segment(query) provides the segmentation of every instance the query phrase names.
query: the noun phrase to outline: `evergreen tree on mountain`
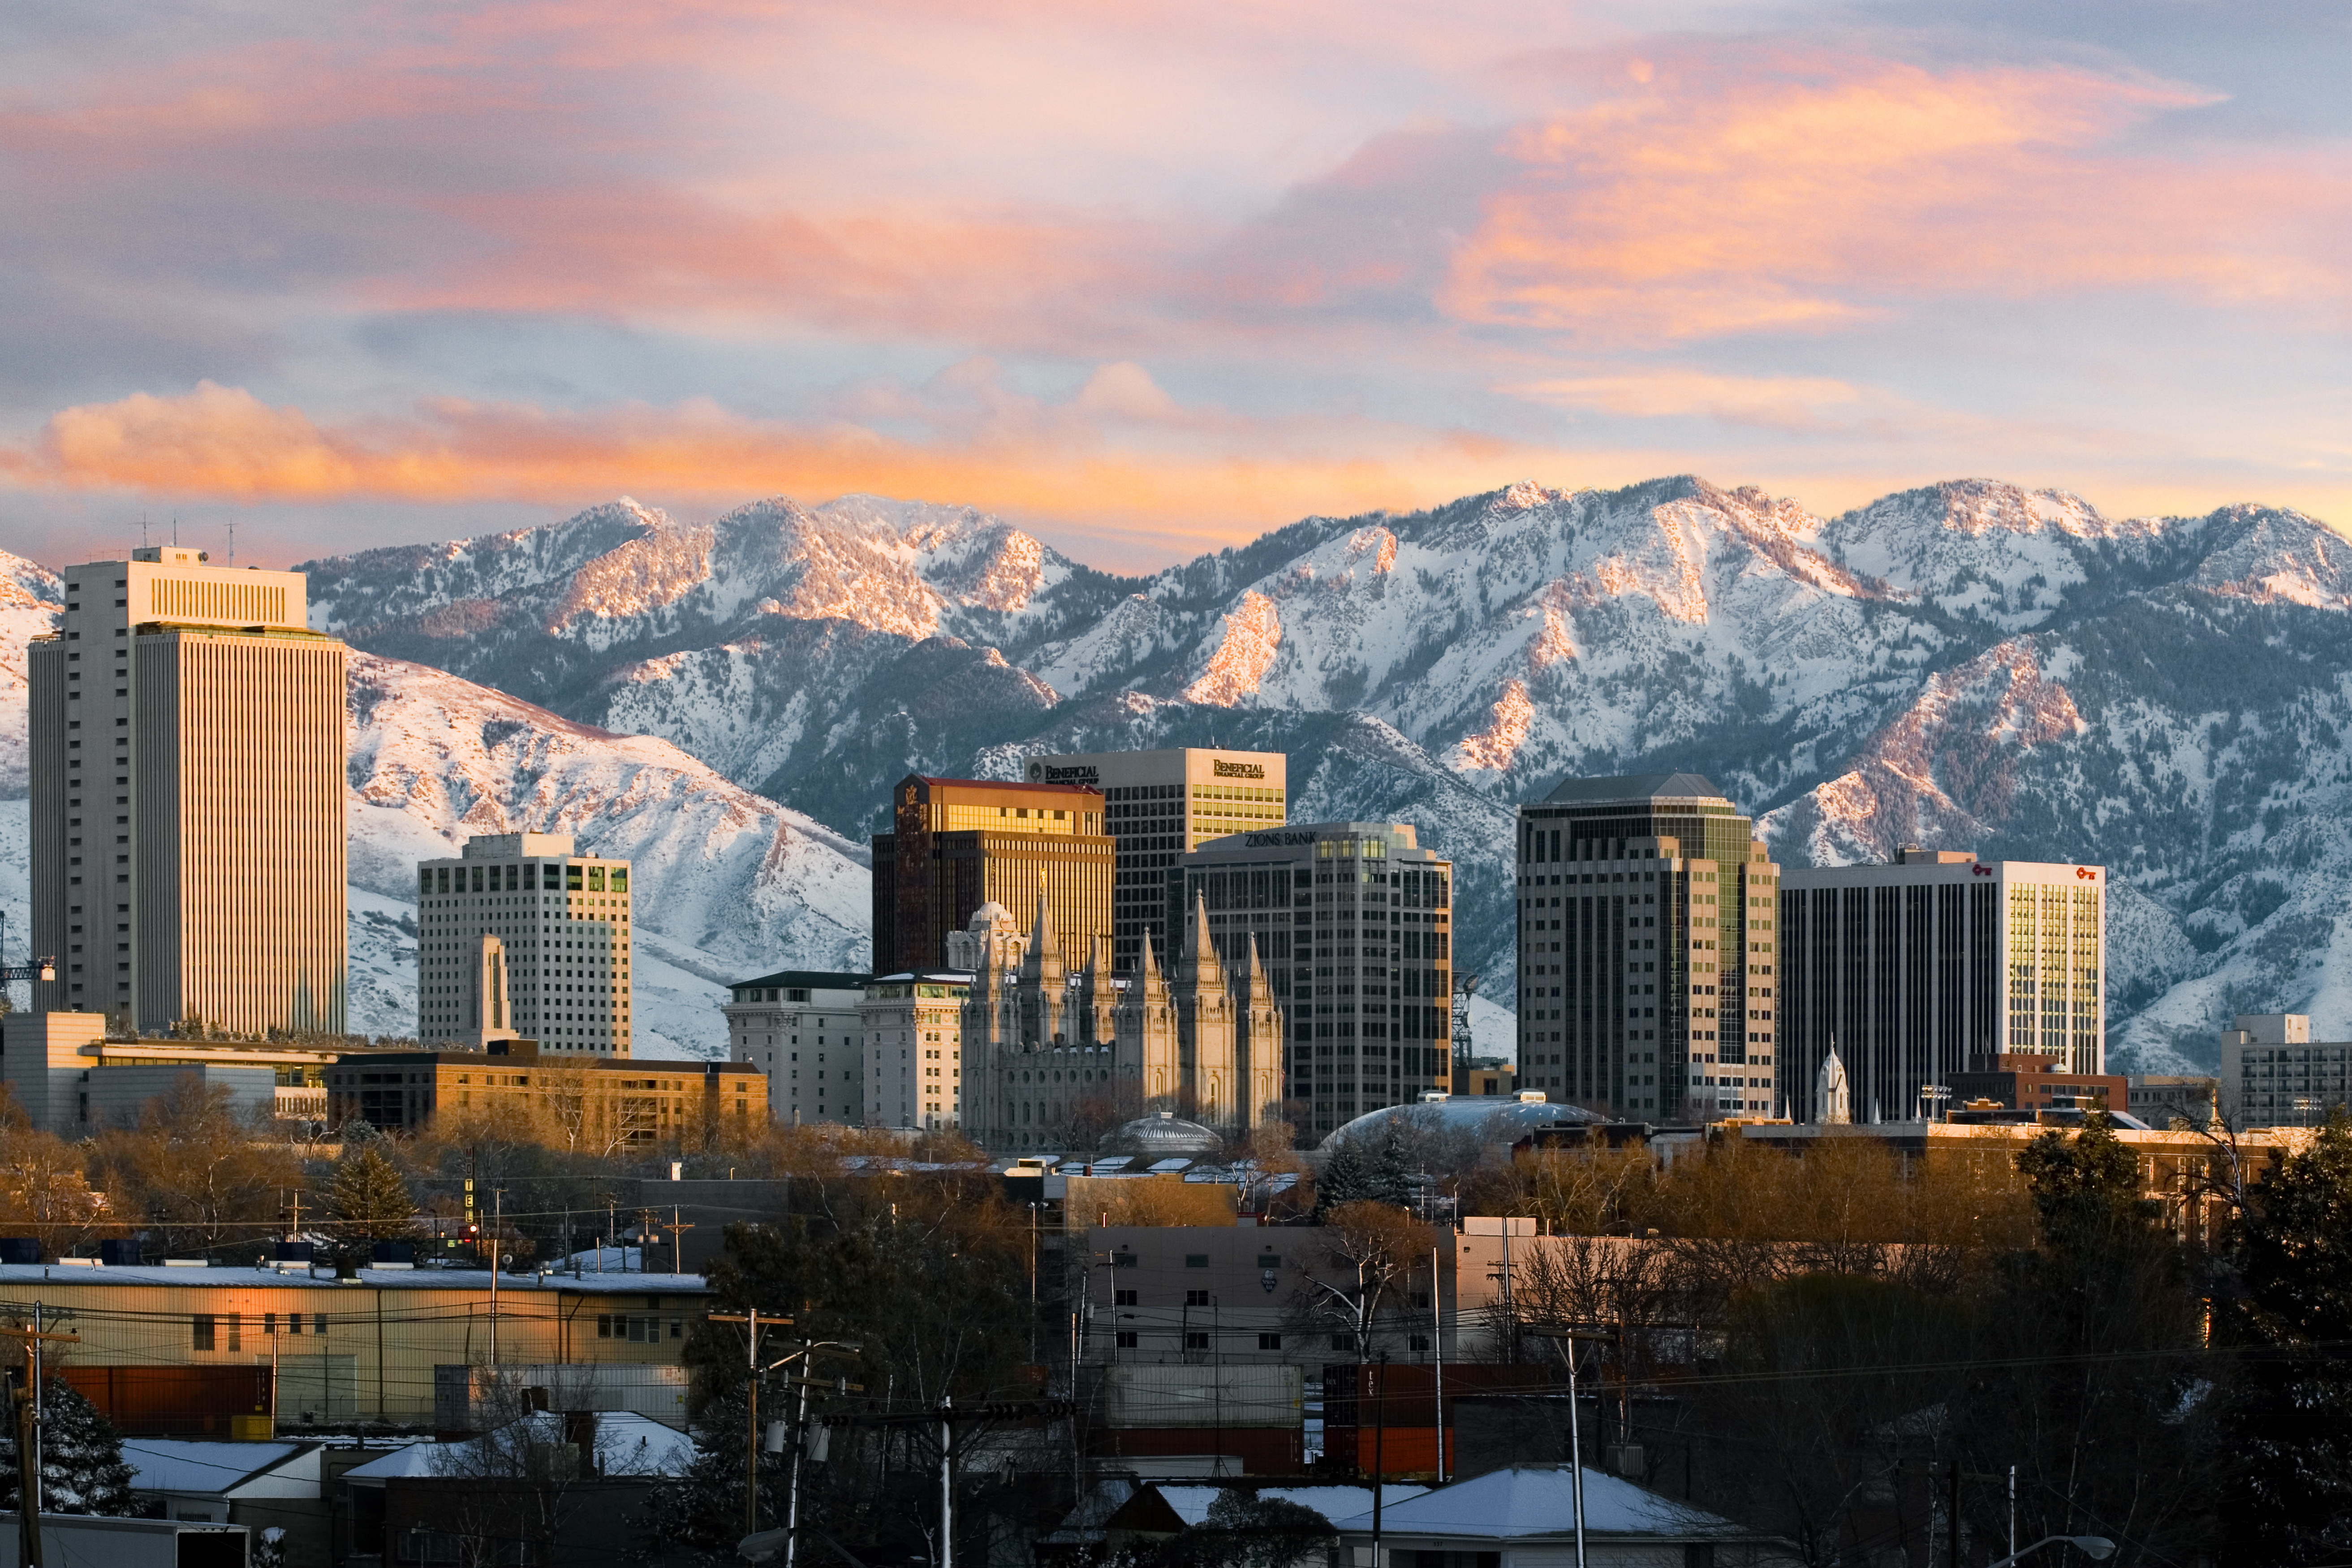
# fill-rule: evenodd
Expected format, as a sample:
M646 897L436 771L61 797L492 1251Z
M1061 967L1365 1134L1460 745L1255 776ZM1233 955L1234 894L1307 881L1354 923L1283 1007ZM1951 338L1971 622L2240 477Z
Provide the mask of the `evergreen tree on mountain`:
M128 1517L139 1514L142 1505L131 1489L134 1471L122 1458L121 1438L108 1418L63 1380L52 1374L45 1378L40 1446L41 1508L44 1512ZM19 1509L20 1485L16 1427L12 1418L0 1434L0 1512Z

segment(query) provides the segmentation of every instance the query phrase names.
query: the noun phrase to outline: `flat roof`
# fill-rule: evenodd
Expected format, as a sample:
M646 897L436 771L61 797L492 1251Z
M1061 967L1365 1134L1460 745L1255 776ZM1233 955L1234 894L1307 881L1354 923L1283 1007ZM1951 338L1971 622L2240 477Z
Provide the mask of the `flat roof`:
M161 1266L112 1267L58 1264L0 1265L0 1292L14 1287L133 1287L157 1289L310 1289L330 1292L352 1287L336 1279L331 1268L314 1276L298 1268L285 1271L243 1266ZM710 1286L700 1274L584 1272L577 1278L567 1272L554 1275L499 1274L499 1293L709 1294ZM490 1275L487 1269L421 1268L360 1268L355 1285L377 1289L488 1293Z
M730 989L746 986L812 989L861 989L872 979L871 975L860 973L786 971L729 984Z
M908 775L929 786L960 790L997 791L1027 794L1100 796L1100 790L1088 785L1037 783L1033 784L1018 780L989 780L941 777L928 775Z
M1596 778L1564 778L1544 799L1543 804L1601 805L1606 804L1645 804L1658 799L1729 801L1711 781L1696 773L1680 772Z

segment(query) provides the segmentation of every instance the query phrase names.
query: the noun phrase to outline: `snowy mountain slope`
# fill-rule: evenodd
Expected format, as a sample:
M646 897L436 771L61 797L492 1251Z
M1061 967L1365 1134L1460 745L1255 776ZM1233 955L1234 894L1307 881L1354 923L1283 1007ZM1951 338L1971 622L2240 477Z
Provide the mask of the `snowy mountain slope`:
M2095 859L2116 868L2111 967L2118 1052L2149 1063L2203 1053L2230 1008L2315 1007L2325 1026L2352 1033L2351 974L2315 921L2352 888L2329 824L2342 812L2352 547L2307 517L2249 505L2195 518L2109 520L2080 496L1968 479L1902 493L1827 520L1786 500L1682 476L1606 493L1517 485L1416 514L1312 519L1143 579L1093 574L975 512L854 499L812 509L769 500L697 526L624 505L499 539L319 563L320 613L365 646L496 680L580 722L668 739L730 778L862 838L898 773L1010 771L1026 751L1125 744L1250 743L1291 751L1297 815L1425 816L1427 839L1464 865L1463 952L1507 994L1507 810L1566 774L1697 768L1767 820L1783 859L1850 860L1914 839L2030 858Z
M55 573L24 558L0 551L0 799L25 796L29 787L27 766L28 674L26 662L26 646L32 637L55 630L56 614L62 604L62 581Z
M370 655L354 656L350 687L351 875L354 887L397 909L365 906L395 921L413 910L415 861L455 853L468 834L521 831L572 833L584 849L633 861L640 1006L646 1055L709 1054L725 1047L717 1007L725 981L786 963L847 970L864 963L868 942L870 881L866 851L806 817L742 790L664 741L604 732L443 672ZM405 997L389 979L375 993L414 1022L413 973Z

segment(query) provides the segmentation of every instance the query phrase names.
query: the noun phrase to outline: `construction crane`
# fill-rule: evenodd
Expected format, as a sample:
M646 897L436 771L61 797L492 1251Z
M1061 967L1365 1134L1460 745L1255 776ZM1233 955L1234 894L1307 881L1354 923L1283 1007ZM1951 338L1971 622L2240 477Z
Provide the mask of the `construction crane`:
M1453 1071L1451 1092L1467 1095L1470 1091L1471 1058L1472 1055L1471 1001L1480 981L1480 975L1456 971L1454 977L1452 996Z
M20 965L11 965L0 961L0 985L12 984L18 982L53 982L57 975L55 957L43 957ZM5 913L0 913L0 957L5 955L6 945Z

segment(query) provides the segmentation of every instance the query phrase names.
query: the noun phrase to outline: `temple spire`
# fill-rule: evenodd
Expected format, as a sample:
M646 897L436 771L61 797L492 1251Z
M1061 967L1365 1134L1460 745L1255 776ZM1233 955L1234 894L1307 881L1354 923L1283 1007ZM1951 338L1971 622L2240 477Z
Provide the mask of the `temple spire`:
M1175 984L1181 989L1195 992L1209 989L1213 981L1218 988L1223 988L1223 979L1209 934L1204 895L1196 891L1195 904L1186 934L1182 955L1175 975Z
M1028 950L1023 965L1023 979L1057 987L1066 982L1066 973L1054 928L1045 884L1045 874L1041 869L1035 913Z

